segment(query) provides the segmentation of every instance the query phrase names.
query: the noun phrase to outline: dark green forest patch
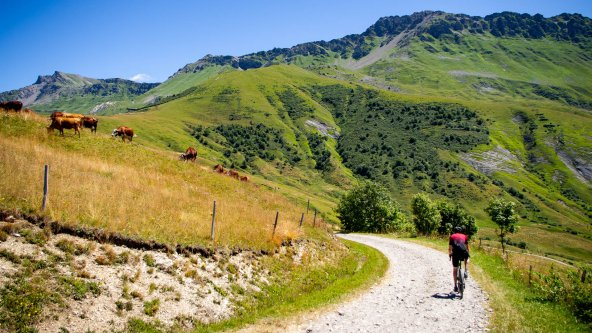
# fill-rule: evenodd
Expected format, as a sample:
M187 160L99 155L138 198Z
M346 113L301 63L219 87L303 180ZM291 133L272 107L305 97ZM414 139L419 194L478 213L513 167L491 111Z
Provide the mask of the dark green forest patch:
M306 135L313 157L316 163L315 165L315 169L325 172L329 172L334 170L335 166L331 161L331 152L327 149L326 142L327 138L321 135L316 133L312 133L308 132Z
M189 126L189 130L192 136L196 138L199 142L207 146L212 144L221 146L225 156L232 162L233 166L239 167L245 169L252 167L255 159L259 158L266 161L280 160L292 165L298 163L301 159L296 147L286 142L282 131L261 124L257 124L252 126L244 126L233 124L224 124L213 127L205 127L197 125L193 125Z
M311 106L307 104L305 100L300 96L292 89L287 89L277 94L284 107L280 110L280 116L286 112L291 119L295 119L310 115L315 111Z
M446 179L450 177L465 177L458 164L440 159L437 150L441 149L457 152L465 152L480 144L488 143L488 130L484 120L473 111L459 104L441 103L414 103L386 99L377 91L360 88L352 89L340 85L316 86L312 88L313 96L317 96L318 100L332 111L342 132L337 149L343 159L343 163L357 175L386 184L393 188L401 188L408 178L419 188L454 197L457 190Z

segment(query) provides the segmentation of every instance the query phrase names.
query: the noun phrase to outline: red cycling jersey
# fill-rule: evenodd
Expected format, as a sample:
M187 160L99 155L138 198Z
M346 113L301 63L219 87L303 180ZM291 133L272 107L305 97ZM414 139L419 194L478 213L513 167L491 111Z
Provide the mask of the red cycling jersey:
M449 245L453 245L453 249L457 247L465 248L468 243L468 237L465 235L461 233L455 233L450 236L449 241Z

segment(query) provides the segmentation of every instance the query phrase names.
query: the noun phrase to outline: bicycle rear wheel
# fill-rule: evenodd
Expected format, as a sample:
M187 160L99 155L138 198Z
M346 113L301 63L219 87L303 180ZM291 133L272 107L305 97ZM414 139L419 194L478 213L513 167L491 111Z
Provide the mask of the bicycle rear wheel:
M465 284L464 276L462 272L462 263L460 263L457 272L457 285L459 294L461 299L462 299L464 294Z

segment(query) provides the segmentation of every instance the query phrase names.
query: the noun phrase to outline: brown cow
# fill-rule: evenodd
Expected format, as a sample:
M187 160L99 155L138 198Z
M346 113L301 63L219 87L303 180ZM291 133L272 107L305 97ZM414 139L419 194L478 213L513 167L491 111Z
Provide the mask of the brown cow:
M55 111L50 115L50 119L52 120L59 117L63 117L64 113L64 112L59 111Z
M49 127L47 127L48 133L52 132L55 129L59 130L61 135L64 136L64 129L74 129L74 134L78 133L79 137L80 137L81 120L78 118L64 118L58 117L53 119Z
M55 111L50 115L50 119L54 119L58 117L65 118L81 118L85 117L81 114L68 113L59 111Z
M19 100L16 100L12 101L0 102L0 108L8 112L12 111L16 112L20 112L23 106L22 102L18 101Z
M96 133L96 132L98 125L98 119L93 117L85 116L84 116L80 119L82 119L82 124L84 128L89 128L91 129L91 133Z
M121 136L124 143L126 138L128 139L131 144L133 137L137 136L135 135L134 134L133 129L125 126L121 126L116 129L113 130L112 135L113 138L117 136Z
M239 175L237 171L232 169L227 172L227 175L238 180L239 179Z
M249 180L248 176L240 176L240 181L246 182L250 181Z
M188 147L185 153L184 153L180 155L179 160L183 160L185 161L189 160L195 162L195 161L197 157L197 151L192 147Z
M222 165L220 164L216 164L218 165L214 166L214 171L219 173L222 174L225 172L225 171Z

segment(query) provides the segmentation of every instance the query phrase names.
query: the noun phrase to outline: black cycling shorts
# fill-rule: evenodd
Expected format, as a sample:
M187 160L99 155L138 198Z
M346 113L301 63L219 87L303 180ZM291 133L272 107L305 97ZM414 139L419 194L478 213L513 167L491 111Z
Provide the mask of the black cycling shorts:
M469 257L469 255L467 254L462 253L460 254L454 254L453 252L452 259L453 267L459 267L461 261L467 260Z

